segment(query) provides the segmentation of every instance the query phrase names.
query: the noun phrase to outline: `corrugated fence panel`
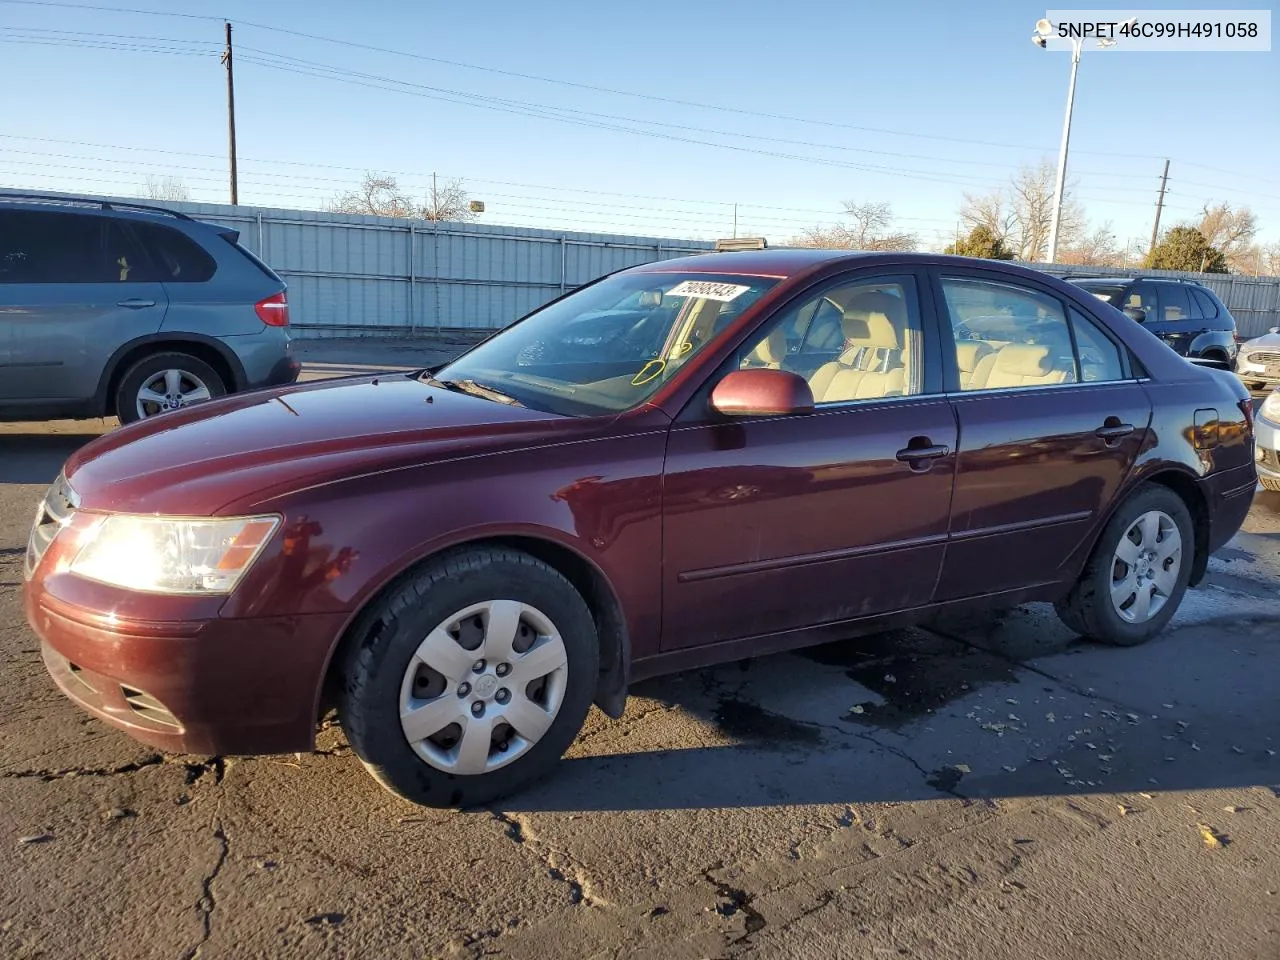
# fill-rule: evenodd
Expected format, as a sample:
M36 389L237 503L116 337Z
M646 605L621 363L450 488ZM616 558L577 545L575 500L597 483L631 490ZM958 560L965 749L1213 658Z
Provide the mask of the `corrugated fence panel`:
M624 267L711 250L714 245L704 241L556 231L471 223L433 223L428 221L188 202L168 204L173 209L239 230L241 243L273 267L289 284L292 323L298 336L392 333L455 328L500 328L564 292ZM1241 336L1255 337L1280 324L1280 278L1032 263L1026 265L1054 274L1181 277L1205 283L1218 294L1235 316Z

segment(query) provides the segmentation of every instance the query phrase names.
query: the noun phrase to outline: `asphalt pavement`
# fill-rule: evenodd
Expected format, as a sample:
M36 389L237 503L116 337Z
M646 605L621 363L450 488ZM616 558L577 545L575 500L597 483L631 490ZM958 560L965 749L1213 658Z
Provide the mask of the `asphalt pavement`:
M1211 560L1208 582L1190 593L1167 633L1138 649L1106 649L1077 641L1040 604L926 631L903 631L639 683L621 722L594 713L553 778L493 808L461 812L418 809L384 792L362 770L330 717L313 755L255 758L163 756L81 714L53 688L20 611L21 556L35 503L67 454L111 423L0 425L0 956L18 958L611 957L662 958L900 957L1065 960L1116 958L1278 958L1280 950L1280 506L1280 495L1259 491L1243 532ZM308 375L332 375L335 368L425 365L409 356L308 358Z

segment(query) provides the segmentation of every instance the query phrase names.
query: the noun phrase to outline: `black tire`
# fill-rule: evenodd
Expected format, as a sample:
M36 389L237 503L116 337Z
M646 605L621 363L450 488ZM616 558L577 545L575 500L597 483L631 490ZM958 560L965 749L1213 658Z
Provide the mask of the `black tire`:
M1195 541L1192 517L1184 501L1170 489L1152 483L1138 489L1121 506L1105 527L1079 578L1068 595L1055 604L1056 611L1065 625L1085 638L1115 646L1133 646L1146 642L1163 630L1178 609L1186 590L1194 560ZM1139 517L1156 509L1169 516L1176 524L1182 543L1181 560L1174 588L1164 605L1151 619L1141 624L1126 622L1117 612L1110 595L1114 556L1121 539Z
M599 669L599 642L592 614L576 589L553 567L525 553L504 547L464 548L436 558L393 589L360 619L343 660L338 713L351 747L373 777L392 792L412 802L433 807L462 807L480 805L511 793L550 773L577 735L593 700ZM561 636L567 656L567 680L560 708L544 735L514 761L483 774L462 777L434 767L416 753L401 728L399 709L402 682L414 652L431 630L469 605L506 598L534 606L549 618Z
M145 356L129 367L119 382L114 399L115 413L122 424L132 423L142 418L137 408L138 395L144 384L158 373L168 370L177 370L198 380L206 386L211 399L227 395L227 387L220 375L206 362L189 354L175 351L166 351Z

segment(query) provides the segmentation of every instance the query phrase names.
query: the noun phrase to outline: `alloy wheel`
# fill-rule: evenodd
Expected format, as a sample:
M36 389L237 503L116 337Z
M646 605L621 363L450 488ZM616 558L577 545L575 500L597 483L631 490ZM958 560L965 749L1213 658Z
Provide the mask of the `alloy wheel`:
M178 369L167 369L154 373L144 381L137 394L136 405L139 418L146 418L165 411L177 409L199 401L211 399L212 394L207 385L197 376L189 371Z

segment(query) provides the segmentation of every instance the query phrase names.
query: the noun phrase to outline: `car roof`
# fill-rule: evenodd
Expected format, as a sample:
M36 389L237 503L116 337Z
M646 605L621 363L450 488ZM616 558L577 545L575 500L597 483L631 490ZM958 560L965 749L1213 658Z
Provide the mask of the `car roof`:
M184 213L154 204L66 194L48 194L0 190L0 202L8 206L44 211L62 208L72 211L88 207L91 212L129 215L140 218L154 219L158 218L175 219L191 223L199 222Z
M726 252L710 252L650 262L627 268L627 273L698 273L772 277L784 279L795 277L822 266L929 265L948 266L967 265L1043 279L1051 276L1029 266L1009 261L963 257L952 255L912 252L885 252L806 248L778 248L772 249Z

